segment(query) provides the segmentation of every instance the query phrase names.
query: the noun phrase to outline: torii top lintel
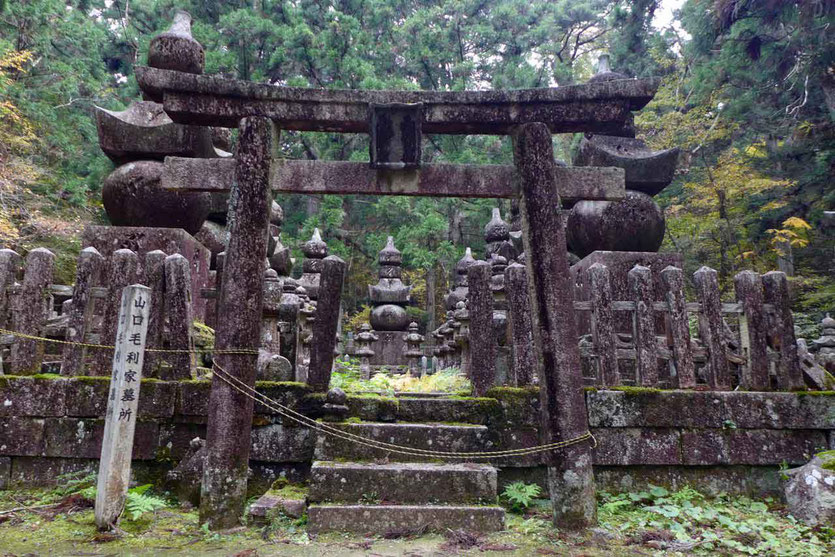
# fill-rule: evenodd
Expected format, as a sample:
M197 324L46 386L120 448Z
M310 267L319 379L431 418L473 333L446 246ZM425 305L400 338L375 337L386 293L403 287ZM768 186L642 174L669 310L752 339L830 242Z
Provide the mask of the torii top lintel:
M148 67L137 67L135 71L140 88L150 98L162 103L167 114L176 122L184 124L236 127L242 118L250 116L269 116L281 129L354 133L369 133L368 108L369 104L402 103L422 103L424 117L422 128L424 133L451 134L509 134L518 125L533 122L544 122L553 133L585 132L619 134L632 111L639 110L652 99L660 83L658 79L623 79L552 88L494 91L411 91L333 90L284 87Z

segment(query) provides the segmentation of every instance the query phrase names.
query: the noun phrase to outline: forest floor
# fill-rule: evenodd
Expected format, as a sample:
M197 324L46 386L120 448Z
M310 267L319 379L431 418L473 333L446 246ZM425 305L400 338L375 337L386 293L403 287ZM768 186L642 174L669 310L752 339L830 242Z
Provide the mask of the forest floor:
M596 556L712 554L733 555L832 555L835 550L835 530L828 528L811 529L798 524L777 501L725 496L708 499L688 487L673 493L659 487L646 492L618 494L601 493L599 507L600 526L583 534L571 534L555 529L549 521L548 502L539 498L521 513L507 513L506 531L481 536L459 531L438 535L419 532L387 536L366 536L330 533L317 535L307 533L304 520L279 517L266 524L250 524L231 531L216 533L200 527L196 511L178 506L161 493L158 499L168 501L163 507L123 518L118 535L96 532L91 501L80 492L68 494L66 489L0 491L0 552L5 556L63 555L67 556L120 555L220 555L237 557L363 555L383 556L504 555L573 555Z

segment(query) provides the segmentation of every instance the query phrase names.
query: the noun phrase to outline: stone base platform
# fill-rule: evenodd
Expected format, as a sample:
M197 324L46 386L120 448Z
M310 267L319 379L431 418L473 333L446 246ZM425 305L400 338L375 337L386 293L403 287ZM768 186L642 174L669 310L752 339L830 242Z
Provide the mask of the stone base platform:
M449 529L461 529L471 532L490 532L504 530L504 508L496 506L454 506L432 505L311 505L308 510L309 521L308 528L310 532L341 531L380 534L406 534L428 530L438 532L445 532Z
M370 359L371 366L408 366L408 361L404 355L407 345L404 339L408 332L404 331L374 331L379 340L373 342L371 346L376 355Z
M631 300L628 282L628 272L636 265L648 267L652 272L656 300L664 300L660 276L661 271L669 266L683 267L683 255L676 253L630 252L595 251L570 267L571 278L574 285L575 301L587 301L592 298L587 273L588 268L597 263L604 265L609 268L613 300ZM616 331L632 334L632 315L628 312L614 312ZM591 333L591 313L584 311L575 312L579 335ZM656 324L657 328L664 326L662 316Z
M208 287L211 253L207 248L184 230L177 228L127 227L103 226L90 225L86 227L82 235L82 248L91 246L96 248L107 261L113 252L119 249L130 249L138 254L138 273L141 278L144 267L144 256L148 251L160 250L169 255L176 253L183 255L191 264L190 270L193 296L192 300L195 319L205 322L206 314L207 300L199 295L200 289Z

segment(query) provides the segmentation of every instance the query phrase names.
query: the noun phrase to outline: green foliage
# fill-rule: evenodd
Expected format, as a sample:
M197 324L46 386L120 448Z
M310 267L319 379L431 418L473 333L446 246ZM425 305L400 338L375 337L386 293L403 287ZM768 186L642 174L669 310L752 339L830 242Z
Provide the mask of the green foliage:
M726 553L756 555L803 555L820 556L829 554L835 532L827 528L814 530L799 523L790 516L784 517L769 511L777 504L770 498L760 501L724 495L711 500L688 486L674 492L659 486L651 486L648 491L615 494L600 492L599 518L602 527L640 538L643 532L651 531L669 536L668 549L674 550L678 548L700 554Z
M336 359L330 385L331 388L340 388L347 392L378 392L385 395L391 395L396 392L445 393L455 393L471 390L471 384L460 372L458 368L450 368L439 370L433 374L420 377L414 376L409 373L401 374L375 373L371 378L366 380L362 379L358 360L344 357Z
M144 513L151 512L166 507L167 503L164 499L147 493L152 486L149 484L132 488L128 490L125 508L126 516L131 520L138 520Z
M507 485L501 495L502 500L506 502L510 511L518 513L523 512L531 506L535 499L541 495L542 491L539 485L526 483L519 481Z
M138 520L142 515L168 506L168 502L164 499L149 493L152 487L151 483L130 488L128 491L123 516L132 521ZM59 499L74 494L78 494L87 499L96 499L96 488L97 477L96 473L76 473L59 477L57 486L46 495L52 500Z

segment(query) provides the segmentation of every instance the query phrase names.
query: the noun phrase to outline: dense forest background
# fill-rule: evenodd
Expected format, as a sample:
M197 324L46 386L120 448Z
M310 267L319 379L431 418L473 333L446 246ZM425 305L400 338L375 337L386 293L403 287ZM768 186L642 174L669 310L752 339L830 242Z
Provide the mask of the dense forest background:
M651 24L662 2L585 0L197 0L176 2L169 0L0 0L0 245L23 251L45 244L59 254L59 281L72 282L79 232L88 222L106 222L99 195L102 179L114 168L98 147L92 106L121 110L140 95L134 78L133 65L143 63L149 40L169 25L173 8L186 8L194 18L193 34L207 49L207 73L303 87L448 90L546 87L586 81L600 52L610 52L614 70L633 76L661 76L665 80L656 98L637 118L640 135L656 148L681 147L682 154L675 182L657 199L665 211L668 228L663 250L683 252L688 275L703 264L719 269L724 290L732 290L732 277L739 269L773 270L779 257L793 260L795 303L804 333L811 336L824 311L835 311L835 230L826 230L822 211L835 209L835 33L835 3L827 0L685 0L666 27ZM404 254L405 278L415 286L414 317L429 325L427 292L439 300L446 289L452 267L466 246L483 255L483 228L496 201L486 200L289 196L278 200L285 208L284 243L297 248L320 226L331 251L349 260L350 272L345 300L348 314L362 311L368 283L376 277L376 254L390 233ZM423 155L430 160L475 163L510 162L511 154L507 138L428 136ZM285 155L292 158L368 160L366 137L293 132L282 136ZM558 136L557 157L570 162L578 137Z

